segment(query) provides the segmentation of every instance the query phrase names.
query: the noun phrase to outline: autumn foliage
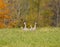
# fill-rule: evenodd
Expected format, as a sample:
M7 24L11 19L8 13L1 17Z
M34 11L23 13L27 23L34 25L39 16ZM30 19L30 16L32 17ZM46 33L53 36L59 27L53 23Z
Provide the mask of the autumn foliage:
M2 9L6 8L6 5L3 0L0 0L0 9Z
M6 2L5 4L3 0L0 0L0 28L2 28L6 27L5 23L4 22L5 19L10 19L12 17L8 16L9 10L7 7Z

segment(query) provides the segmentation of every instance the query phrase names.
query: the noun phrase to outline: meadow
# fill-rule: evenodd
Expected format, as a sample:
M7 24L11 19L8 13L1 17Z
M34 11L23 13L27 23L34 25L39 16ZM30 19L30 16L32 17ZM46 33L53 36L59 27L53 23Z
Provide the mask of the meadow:
M45 28L39 28L35 31L24 31L19 28L7 29L0 29L0 47L60 47L60 28L50 27L52 28L43 27Z

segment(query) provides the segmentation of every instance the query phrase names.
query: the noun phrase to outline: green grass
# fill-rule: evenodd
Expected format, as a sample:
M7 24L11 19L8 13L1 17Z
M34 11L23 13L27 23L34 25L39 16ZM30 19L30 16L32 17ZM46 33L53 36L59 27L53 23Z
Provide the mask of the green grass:
M15 29L0 29L0 47L60 47L60 28L42 28L38 29L35 31L22 31L21 29L17 28Z

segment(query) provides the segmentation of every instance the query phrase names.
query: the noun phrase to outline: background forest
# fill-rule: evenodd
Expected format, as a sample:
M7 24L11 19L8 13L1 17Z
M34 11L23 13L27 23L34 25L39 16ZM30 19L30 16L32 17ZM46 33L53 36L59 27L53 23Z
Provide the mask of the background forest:
M37 27L48 27L46 26L59 27L60 25L60 0L0 0L0 28L20 28L20 27L25 25L22 23L27 22L27 27L30 27L30 25L34 26L34 23L37 22Z

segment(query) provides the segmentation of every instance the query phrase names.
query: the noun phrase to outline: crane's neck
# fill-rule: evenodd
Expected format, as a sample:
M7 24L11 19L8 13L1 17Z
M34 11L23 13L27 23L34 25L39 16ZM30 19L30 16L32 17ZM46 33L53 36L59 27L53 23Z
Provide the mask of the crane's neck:
M25 26L26 29L26 24L24 24Z

